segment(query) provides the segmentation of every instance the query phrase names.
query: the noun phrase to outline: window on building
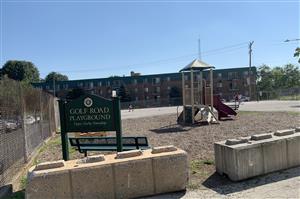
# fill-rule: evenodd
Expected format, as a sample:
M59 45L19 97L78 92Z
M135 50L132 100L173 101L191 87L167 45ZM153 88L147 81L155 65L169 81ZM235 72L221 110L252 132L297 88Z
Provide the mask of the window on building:
M160 78L158 76L157 78L153 78L152 82L154 83L152 84L159 84L160 82Z
M245 71L243 72L244 76L248 76L249 72L248 74L248 71Z
M100 80L98 83L98 86L102 86L102 82Z
M146 93L150 92L149 91L148 87L146 87L145 90Z
M168 85L167 90L171 90L171 87L169 86Z
M222 77L222 73L218 73L218 77L221 78Z
M94 83L92 82L90 82L89 88L93 88L94 87Z
M68 89L68 84L64 84L63 87L64 89Z
M228 74L228 78L231 79L237 79L238 77L238 76L237 72L229 72Z
M169 77L166 78L168 82L172 79Z
M135 101L138 101L139 100L138 97L135 97Z
M138 92L138 88L136 88L134 90L136 94Z
M78 87L83 87L83 83L81 82L79 82L78 85Z
M134 79L133 82L134 85L138 84L137 83L137 79Z
M156 87L156 92L159 93L160 93L160 87Z
M110 81L107 81L107 86L110 86Z
M222 88L222 81L219 81L217 84L217 86L218 88Z
M189 75L184 75L185 82L186 81L189 79L188 76Z
M144 83L148 83L148 79L146 78L142 81L144 81Z
M46 88L48 91L50 87L48 86L46 86Z

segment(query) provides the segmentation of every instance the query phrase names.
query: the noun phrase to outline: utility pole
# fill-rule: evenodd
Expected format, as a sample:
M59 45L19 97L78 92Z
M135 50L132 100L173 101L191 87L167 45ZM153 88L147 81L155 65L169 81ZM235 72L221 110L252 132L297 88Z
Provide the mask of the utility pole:
M199 36L198 43L198 57L200 61L202 59L201 54L201 43L200 38Z
M252 62L251 64L252 60L252 46L254 42L255 41L251 41L250 43L249 41L249 47L248 45L249 49L249 68L248 75L249 81L248 79L249 89L249 100L251 100L251 70Z

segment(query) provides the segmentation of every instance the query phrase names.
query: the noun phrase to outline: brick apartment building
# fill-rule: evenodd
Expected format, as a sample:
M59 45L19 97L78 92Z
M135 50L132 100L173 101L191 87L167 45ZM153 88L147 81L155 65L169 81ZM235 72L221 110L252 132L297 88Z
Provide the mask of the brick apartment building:
M75 80L51 82L33 83L33 86L53 93L53 89L55 85L55 92L57 97L65 98L69 91L75 88L80 88L89 93L99 95L107 98L111 97L112 90L120 91L120 87L123 86L128 93L132 102L143 102L144 106L149 101L162 101L160 100L168 101L170 97L170 90L175 87L181 97L182 86L181 77L182 79L181 73L171 73L147 75L142 75L138 73L131 72L131 76L89 79ZM226 100L231 100L236 93L242 94L244 96L249 96L249 81L247 81L248 77L249 67L242 67L238 68L218 69L213 71L214 85L214 93L219 95ZM250 77L251 87L251 98L255 100L256 94L256 67L251 67ZM208 71L203 71L203 77L207 82L208 86L209 84ZM186 80L190 79L189 74L186 74ZM196 75L195 82L198 76Z

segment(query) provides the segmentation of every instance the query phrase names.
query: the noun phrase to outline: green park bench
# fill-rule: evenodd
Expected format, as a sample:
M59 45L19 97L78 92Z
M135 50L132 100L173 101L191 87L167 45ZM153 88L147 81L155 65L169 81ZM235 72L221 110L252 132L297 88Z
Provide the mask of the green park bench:
M117 151L117 144L116 137L69 137L70 144L71 146L76 148L80 153L84 153L85 157L87 156L87 151ZM122 137L122 141L123 145L122 149L125 151L137 149L142 149L142 150L150 148L149 144L148 143L147 137Z

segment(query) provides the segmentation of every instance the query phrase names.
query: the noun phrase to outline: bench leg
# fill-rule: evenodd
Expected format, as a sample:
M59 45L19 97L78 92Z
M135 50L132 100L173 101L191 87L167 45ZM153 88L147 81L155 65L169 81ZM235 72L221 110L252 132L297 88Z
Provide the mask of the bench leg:
M84 156L87 157L87 151L84 151Z

